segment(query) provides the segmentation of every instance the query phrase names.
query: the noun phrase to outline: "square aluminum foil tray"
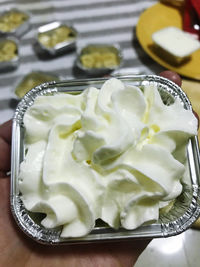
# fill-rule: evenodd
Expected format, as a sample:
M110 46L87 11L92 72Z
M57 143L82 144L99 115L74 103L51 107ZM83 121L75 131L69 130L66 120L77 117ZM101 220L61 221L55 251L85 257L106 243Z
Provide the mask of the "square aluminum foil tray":
M15 11L26 15L27 16L27 20L25 21L19 26L11 31L7 32L1 31L0 29L0 36L13 36L17 38L19 38L23 35L30 29L31 25L31 20L32 16L29 12L22 10L21 10L17 8L9 8L2 11L0 12L0 16L2 16L8 13L14 12Z
M37 45L39 46L40 52L44 53L48 53L49 55L54 56L63 52L69 51L70 50L75 49L76 41L78 36L78 32L76 30L73 26L59 21L55 21L55 22L50 23L39 27L38 29L35 37ZM58 43L53 47L47 47L42 44L39 40L39 34L47 33L54 30L55 30L62 26L65 26L69 28L74 35L74 37L72 40L68 40Z
M11 37L5 36L7 37L0 37L0 42L9 41L13 42L16 46L16 56L10 60L4 61L0 61L0 72L2 72L3 70L3 72L15 69L19 66L20 61L19 48L19 42L15 37Z
M14 218L21 229L30 237L34 240L44 244L61 244L82 243L121 240L166 237L173 236L181 233L191 226L193 222L197 219L200 213L200 195L199 191L200 161L199 148L197 136L193 137L189 141L187 152L188 158L188 165L191 184L183 187L183 192L176 200L172 208L168 213L160 215L158 222L153 224L142 226L134 230L127 230L123 229L115 230L107 226L97 225L89 235L79 238L60 238L61 229L45 229L40 223L40 219L38 213L32 213L26 210L21 199L18 184L18 179L20 164L24 158L24 133L23 118L27 108L33 104L35 98L40 95L52 95L58 92L69 92L76 93L81 91L90 86L94 86L100 88L106 79L101 78L99 79L91 79L56 82L45 83L29 91L21 101L16 110L13 121L12 146L11 186L11 208ZM164 102L167 105L173 102L175 98L179 98L186 109L192 109L191 105L186 95L178 86L166 79L155 75L138 75L136 76L120 76L119 79L126 83L141 87L145 84L153 83L157 84L159 91Z
M89 44L83 47L78 49L76 63L77 67L86 73L91 76L107 74L108 73L113 72L118 70L122 67L123 63L123 58L122 51L119 45L120 44L96 44L92 43L94 44ZM81 56L84 54L83 51L88 49L91 48L107 48L111 51L115 53L119 59L119 64L116 66L112 67L94 68L86 68L81 62Z

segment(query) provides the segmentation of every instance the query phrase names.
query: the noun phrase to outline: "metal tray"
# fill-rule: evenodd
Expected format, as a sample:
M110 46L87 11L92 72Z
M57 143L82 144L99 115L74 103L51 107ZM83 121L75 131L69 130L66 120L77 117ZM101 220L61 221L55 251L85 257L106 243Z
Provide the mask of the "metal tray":
M29 29L31 25L30 22L31 18L31 14L29 12L21 10L17 8L8 8L0 13L0 17L4 15L5 14L10 13L14 11L24 14L27 16L27 20L20 25L16 28L11 31L1 31L0 29L0 35L3 36L11 36L11 35L17 38L20 37L26 33Z
M19 65L19 43L17 39L13 37L3 37L5 38L0 38L0 42L4 42L4 41L6 42L7 40L13 42L16 46L16 56L10 60L5 61L1 61L0 64L0 72L3 71L3 72L11 70L17 68Z
M77 238L60 238L61 228L51 229L46 229L40 225L40 218L38 214L28 212L25 208L21 199L18 184L18 177L20 164L24 158L24 136L23 117L28 107L32 105L36 97L40 95L52 95L58 92L80 92L89 86L93 86L100 88L106 79L102 78L98 79L74 80L70 81L45 83L29 91L21 101L16 110L13 121L12 144L11 184L11 191L10 195L11 201L11 208L14 218L21 229L30 237L34 240L40 243L55 245L56 244L84 243L93 242L121 240L165 237L173 236L181 233L191 226L193 222L197 219L200 213L200 183L199 179L200 173L200 161L199 148L197 136L193 137L189 141L187 152L188 158L188 165L191 184L183 186L183 192L176 200L172 208L168 213L160 215L158 222L153 224L142 226L134 230L126 230L121 228L118 230L114 230L107 226L97 224L91 233L85 237ZM141 87L145 84L153 83L157 84L160 93L163 100L166 105L173 103L175 98L179 98L186 109L192 109L191 105L187 97L180 87L168 80L159 76L151 75L139 75L135 76L122 76L118 78L124 82Z
M55 22L50 23L42 26L38 28L35 39L40 51L38 52L43 53L47 53L50 55L54 56L63 52L65 52L74 49L75 47L76 42L78 34L76 30L73 26L63 23L59 21L55 21ZM49 32L57 29L62 26L65 26L69 28L74 35L74 37L72 40L68 40L61 42L57 43L55 46L51 47L47 47L40 42L39 39L39 35L44 33L48 33Z
M77 57L76 64L78 68L89 75L94 76L96 76L106 74L119 69L123 64L123 58L121 49L119 45L117 44L89 44L77 50ZM111 51L115 53L119 59L119 64L113 67L109 67L93 68L88 68L84 66L81 62L81 57L84 53L84 51L86 51L91 48L107 48Z
M59 79L58 75L53 74L49 72L45 72L40 70L35 70L30 72L29 72L25 75L24 76L19 78L19 79L16 83L16 85L13 91L14 91L15 95L16 95L17 99L21 99L25 94L25 89L24 91L23 88L21 88L26 81L30 81L28 80L30 79L37 81L30 89L30 83L28 87L26 87L27 90L26 91L27 92L37 85L38 85L47 81L59 81ZM25 86L23 87L25 88Z

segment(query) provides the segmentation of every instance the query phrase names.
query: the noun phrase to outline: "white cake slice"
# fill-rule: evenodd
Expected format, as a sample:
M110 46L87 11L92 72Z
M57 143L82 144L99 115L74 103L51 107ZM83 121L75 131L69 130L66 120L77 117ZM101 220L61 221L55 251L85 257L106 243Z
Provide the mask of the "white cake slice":
M197 40L190 34L181 30L181 29L174 27L166 27L154 33L153 32L152 38L155 44L156 44L161 48L172 55L173 56L178 59L184 59L184 58L189 56L194 52L199 49L200 49L200 42Z

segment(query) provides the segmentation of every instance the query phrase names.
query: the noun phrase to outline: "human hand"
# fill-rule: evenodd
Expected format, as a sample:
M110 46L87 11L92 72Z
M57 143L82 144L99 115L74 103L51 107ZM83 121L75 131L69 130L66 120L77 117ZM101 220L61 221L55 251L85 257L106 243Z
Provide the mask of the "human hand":
M6 176L6 172L10 169L10 151L11 129L11 121L10 121L0 126L0 208L0 267L9 267L13 266L18 267L33 266L41 267L39 266L52 267L66 266L75 267L84 266L88 267L103 266L107 267L114 266L124 266L126 267L133 266L139 256L151 240L145 240L127 241L94 244L55 246L47 246L39 244L32 240L20 231L13 219L10 211L9 202L9 180ZM171 72L165 72L161 75L170 79L180 85L181 81L180 77L178 75Z

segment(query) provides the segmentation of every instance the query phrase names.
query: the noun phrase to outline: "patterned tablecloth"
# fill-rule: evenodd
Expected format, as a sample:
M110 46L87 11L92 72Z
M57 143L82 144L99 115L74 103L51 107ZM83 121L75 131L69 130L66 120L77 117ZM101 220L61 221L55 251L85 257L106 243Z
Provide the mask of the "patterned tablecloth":
M121 47L124 59L123 68L131 68L134 73L157 73L163 69L160 66L147 56L138 43L135 33L135 29L139 16L144 10L157 2L153 0L65 0L0 0L0 7L1 11L10 7L16 7L22 10L32 13L31 23L32 27L20 40L20 46L19 50L20 58L20 65L16 70L2 73L0 73L0 123L4 122L12 117L17 103L14 89L19 80L28 73L34 70L39 70L56 74L62 79L80 78L80 73L77 72L74 66L76 58L76 50L53 59L43 60L37 56L34 50L34 38L36 30L41 25L54 21L59 20L63 22L68 22L74 26L79 33L77 47L90 43L118 43Z

